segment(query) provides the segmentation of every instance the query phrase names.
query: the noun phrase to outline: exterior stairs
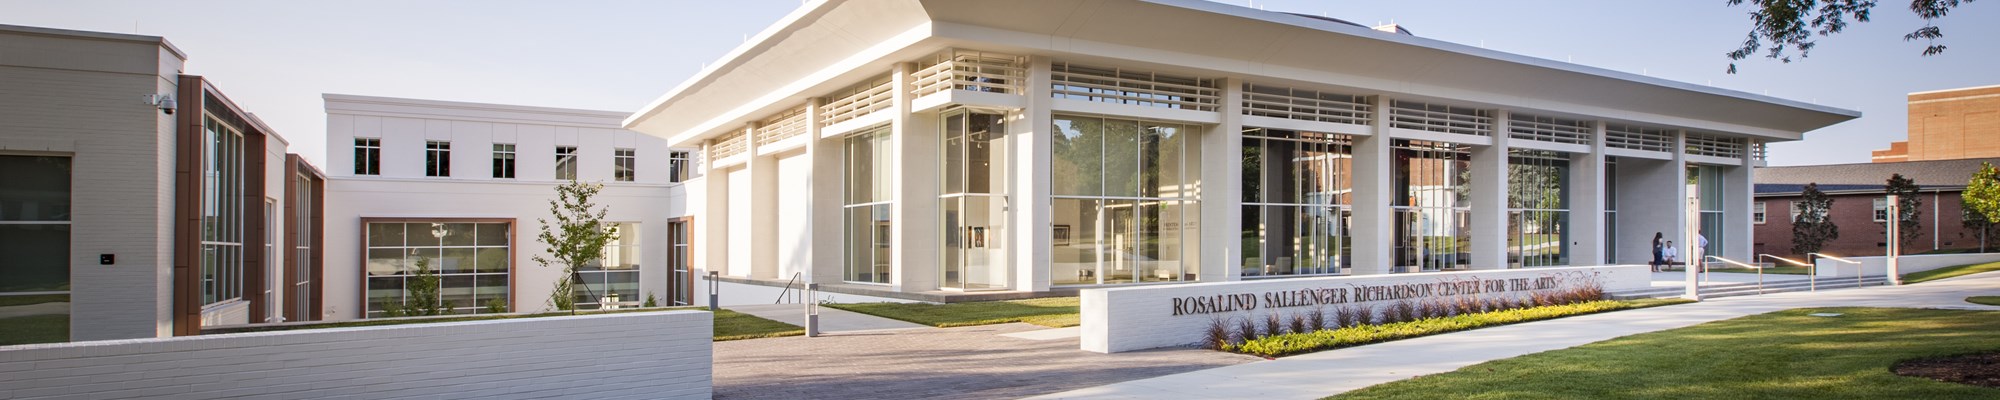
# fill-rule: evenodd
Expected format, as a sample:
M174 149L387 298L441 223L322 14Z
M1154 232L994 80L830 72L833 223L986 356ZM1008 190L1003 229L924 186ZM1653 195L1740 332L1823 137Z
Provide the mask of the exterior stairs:
M1703 298L1714 298L1757 295L1761 293L1756 283L1716 282L1702 285L1701 293ZM1684 287L1656 287L1652 288L1612 292L1607 294L1609 298L1616 300L1625 300L1649 298L1676 297L1685 294ZM1862 279L1859 286L1854 278L1831 278L1818 280L1817 289L1824 290L1886 285L1885 276L1869 276ZM1788 280L1780 282L1764 282L1761 294L1808 291L1814 288L1813 282L1806 280Z

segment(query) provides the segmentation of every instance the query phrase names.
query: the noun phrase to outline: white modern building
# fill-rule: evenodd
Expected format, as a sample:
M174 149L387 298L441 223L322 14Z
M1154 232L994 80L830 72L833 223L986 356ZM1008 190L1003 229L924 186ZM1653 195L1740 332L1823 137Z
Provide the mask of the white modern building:
M605 221L618 226L618 236L607 248L605 261L579 270L578 307L596 309L601 301L615 294L620 305L636 306L652 295L658 305L692 304L686 249L693 235L682 181L693 172L691 152L672 149L665 140L619 128L624 112L583 110L326 94L328 199L324 221L328 252L324 317L336 320L385 316L383 305L403 303L405 283L420 258L441 275L440 297L454 313L527 312L547 310L552 287L562 275L560 266L540 267L531 257L546 254L547 247L536 240L559 184L573 180L604 185L594 202L608 211Z
M1684 184L1694 182L1709 253L1741 259L1750 257L1751 175L1765 143L1798 140L1810 131L1859 117L1854 111L1517 55L1414 36L1401 28L1374 29L1334 19L1267 11L1197 0L1113 1L813 0L624 121L624 126L678 147L701 148L702 174L688 182L694 237L692 263L746 289L815 281L831 292L926 300L1035 296L1086 287L1318 276L1644 263L1655 231L1676 237L1685 225Z

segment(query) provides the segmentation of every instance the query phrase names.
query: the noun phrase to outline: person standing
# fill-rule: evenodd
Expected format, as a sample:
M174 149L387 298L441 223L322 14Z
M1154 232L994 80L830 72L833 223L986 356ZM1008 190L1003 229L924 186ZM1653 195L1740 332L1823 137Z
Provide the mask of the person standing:
M1665 260L1663 254L1663 232L1657 232L1651 243L1652 258L1649 264L1653 273L1661 272L1665 264Z
M1704 236L1697 232L1696 248L1692 249L1695 255L1695 262L1700 263L1702 267L1701 271L1705 273L1706 272L1706 248L1709 244L1709 241Z

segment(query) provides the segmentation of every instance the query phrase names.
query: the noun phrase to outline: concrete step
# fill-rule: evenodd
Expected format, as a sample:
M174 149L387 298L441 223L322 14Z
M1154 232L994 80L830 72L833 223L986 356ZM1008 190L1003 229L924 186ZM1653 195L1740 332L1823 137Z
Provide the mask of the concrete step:
M1704 298L1715 298L1815 290L1815 285L1809 281L1787 281L1785 282L1764 284L1761 290L1755 283L1733 283L1704 285L1701 292ZM1667 297L1675 297L1684 294L1684 288L1668 287L1625 291L1610 293L1609 298L1621 300ZM1819 281L1816 285L1817 289L1837 289L1857 287L1856 281L1849 279L1831 279ZM1860 286L1881 286L1887 283L1880 277L1864 279Z

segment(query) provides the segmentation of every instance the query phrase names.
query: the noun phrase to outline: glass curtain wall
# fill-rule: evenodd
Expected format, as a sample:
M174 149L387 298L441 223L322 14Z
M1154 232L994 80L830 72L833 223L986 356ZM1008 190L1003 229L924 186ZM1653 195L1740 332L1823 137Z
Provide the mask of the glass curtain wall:
M1352 140L1343 135L1247 127L1242 138L1242 208L1241 250L1244 258L1240 274L1246 277L1323 275L1343 273L1351 264L1351 241L1348 236L1352 201Z
M1469 181L1470 149L1465 145L1414 140L1397 140L1392 144L1394 235L1395 272L1432 271L1466 267L1470 261L1469 198Z
M399 316L397 309L408 301L407 280L415 274L418 260L422 258L439 278L438 296L447 313L456 314L484 313L488 302L508 303L511 266L511 226L505 222L373 222L367 223L367 317Z
M1695 185L1699 197L1700 235L1708 240L1709 244L1704 250L1706 255L1722 255L1724 250L1723 221L1724 198L1723 167L1706 165L1692 166L1688 167L1688 184ZM1688 246L1693 244L1682 244Z
M1198 269L1188 267L1184 261L1198 259L1191 239L1196 233L1197 206L1193 186L1199 173L1188 165L1199 157L1198 141L1190 137L1197 129L1191 126L1110 118L1056 115L1052 129L1052 284L1063 286L1194 280Z
M1569 265L1568 252L1568 212L1569 162L1567 154L1547 151L1515 149L1509 154L1507 251L1510 268L1557 266Z
M244 142L241 132L213 118L206 118L204 126L202 224L202 296L204 306L241 298L243 252L242 189Z
M640 224L635 222L606 223L616 227L616 232L605 246L601 259L587 263L576 270L582 284L574 293L576 309L601 309L608 305L601 302L616 294L616 303L610 305L628 307L639 306L644 300L639 292L639 285L641 281L640 234Z
M941 206L943 238L941 288L971 290L998 289L1008 286L1009 269L998 262L1006 249L1001 246L1005 225L1006 190L1004 186L1006 174L1004 130L1005 115L965 110L947 111L942 119L941 144L943 162Z
M673 271L669 274L668 287L668 300L671 305L692 305L692 286L695 278L692 274L692 259L690 230L692 225L689 221L682 219L668 222L669 243L671 247L669 254L669 268Z
M845 175L846 179L844 215L845 265L843 279L849 282L885 284L892 282L891 258L893 247L891 236L891 213L894 164L890 138L890 127L883 126L848 136L845 141Z

